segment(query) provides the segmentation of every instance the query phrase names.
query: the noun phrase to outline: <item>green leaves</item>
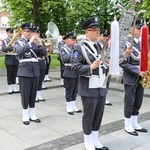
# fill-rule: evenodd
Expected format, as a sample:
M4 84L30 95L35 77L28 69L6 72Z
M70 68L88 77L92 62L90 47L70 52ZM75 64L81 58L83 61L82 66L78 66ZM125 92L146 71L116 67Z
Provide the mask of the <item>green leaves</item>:
M6 9L12 12L12 16L10 24L12 26L16 26L21 24L25 22L34 22L35 24L40 26L42 33L43 31L44 34L47 29L47 24L49 21L53 21L58 27L60 31L60 33L65 31L67 32L75 30L79 33L80 33L82 29L81 28L82 23L89 17L95 15L100 17L101 23L101 28L104 29L110 30L110 24L113 20L114 16L114 1L112 0L84 0L84 2L81 0L5 0L5 4L9 3L7 4L9 5L5 5L5 9ZM147 11L146 16L148 21L150 17L150 4L149 0L141 0L142 1L141 3L136 5L136 11L138 11L142 9L146 9ZM132 7L129 4L130 0L118 0L118 2L126 8Z

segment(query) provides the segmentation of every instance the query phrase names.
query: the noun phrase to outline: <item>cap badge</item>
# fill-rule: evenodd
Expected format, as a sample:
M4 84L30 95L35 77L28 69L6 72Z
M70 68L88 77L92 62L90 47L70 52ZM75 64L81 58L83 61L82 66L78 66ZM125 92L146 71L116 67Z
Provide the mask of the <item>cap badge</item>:
M98 18L96 16L95 21L96 22L98 22Z

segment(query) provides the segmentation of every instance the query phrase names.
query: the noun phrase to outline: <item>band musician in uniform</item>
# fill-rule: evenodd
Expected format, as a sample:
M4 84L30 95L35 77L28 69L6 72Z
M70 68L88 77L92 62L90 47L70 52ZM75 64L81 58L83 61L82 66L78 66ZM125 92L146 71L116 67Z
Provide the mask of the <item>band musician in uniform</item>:
M45 73L44 82L51 82L51 80L49 76L49 72L51 60L52 60L51 55L47 55L45 59L46 61L46 68Z
M18 91L16 87L16 78L18 67L19 62L17 58L16 59L16 55L18 54L14 53L14 45L15 39L11 44L11 41L13 37L13 33L14 29L12 28L7 28L6 31L8 37L6 39L2 40L2 51L5 52L5 62L7 74L7 78L8 90L8 94L17 93Z
M40 124L41 120L37 118L35 110L35 101L38 84L39 76L40 74L39 69L39 65L37 56L38 54L45 55L45 48L43 51L43 47L39 45L39 47L36 43L37 38L36 36L32 36L33 32L33 23L25 23L21 25L22 31L22 39L18 40L15 44L15 51L18 55L19 61L18 72L17 74L19 78L19 82L21 98L22 105L23 111L23 124L28 125L30 124L30 120L31 121L35 122Z
M72 69L73 72L79 75L79 80L78 93L81 97L83 108L82 126L84 134L84 146L86 150L108 150L108 147L103 146L100 142L98 137L103 115L104 110L107 91L107 88L102 86L104 82L106 75L106 70L105 66L101 63L100 57L101 51L100 46L98 43L100 28L99 23L100 25L100 19L95 16L88 19L84 22L82 26L85 31L86 39L80 43L76 45L71 59ZM99 82L91 82L93 79L97 81ZM103 80L99 80L100 77Z
M102 49L107 39L108 35L107 30L101 30L100 33L99 37L99 41L101 48ZM111 75L109 75L109 77L107 81L107 88L109 88L110 81L111 79ZM106 96L106 98L105 105L112 106L112 103L109 102L107 98ZM107 74L109 72L109 68L107 66ZM106 53L107 53L107 52L106 51Z
M47 54L45 58L46 68L45 73L46 71L44 81L42 85L42 89L48 89L44 86L44 82L48 82L47 81L51 82L51 80L48 76L48 73L50 68L50 64L52 60L52 58L51 54L53 53L54 49L54 41L53 40L49 38L42 39L44 40L44 46L45 44Z
M60 35L62 36L62 40L58 43L58 59L60 62L60 72L61 82L61 86L64 86L64 81L63 74L65 67L61 60L60 54L60 50L63 45L65 44L65 40L63 39L66 35L66 32L64 32Z
M63 39L65 40L65 44L62 46L60 51L61 61L64 64L65 68L65 69L63 73L64 81L65 94L66 100L66 106L68 114L73 115L75 113L81 113L82 111L77 108L75 103L76 101L77 94L78 82L78 75L72 72L71 69L71 55L73 51L74 47L76 43L76 36L77 36L76 32L71 32L67 34L66 35Z
M142 72L139 70L140 60L140 31L142 26L141 19L137 19L135 25L134 34L133 32L134 41L132 49L130 46L131 45L133 28L132 27L130 31L131 33L127 40L124 54L128 55L127 60L126 60L122 63L120 65L123 69L123 81L125 94L124 99L124 116L125 122L124 120L125 126L124 128L127 133L128 133L135 136L138 136L138 132L148 132L146 131L148 130L143 128L139 125L138 120L139 111L142 105L143 99L144 89L140 83L141 77L144 77L145 73L146 72Z
M37 91L36 96L35 102L44 101L46 100L44 99L43 98L41 94L42 86L42 85L45 75L45 70L46 66L45 61L45 57L47 56L46 47L43 46L46 46L42 44L45 44L42 42L44 42L40 37L40 28L37 26L36 25L33 29L33 36L36 36L37 38L37 40L35 41L37 45L42 47L43 49L43 54L39 53L37 54L39 65L40 74L39 78Z

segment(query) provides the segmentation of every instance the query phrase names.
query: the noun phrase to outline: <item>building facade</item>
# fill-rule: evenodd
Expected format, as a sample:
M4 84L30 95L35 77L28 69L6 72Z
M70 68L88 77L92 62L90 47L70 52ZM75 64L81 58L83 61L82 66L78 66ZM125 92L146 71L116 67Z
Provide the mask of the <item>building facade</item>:
M6 28L10 27L9 26L8 24L10 20L10 15L12 15L8 12L4 11L5 10L1 7L5 4L5 1L1 0L0 1L0 54L1 52L1 40L5 39L7 37L6 32Z

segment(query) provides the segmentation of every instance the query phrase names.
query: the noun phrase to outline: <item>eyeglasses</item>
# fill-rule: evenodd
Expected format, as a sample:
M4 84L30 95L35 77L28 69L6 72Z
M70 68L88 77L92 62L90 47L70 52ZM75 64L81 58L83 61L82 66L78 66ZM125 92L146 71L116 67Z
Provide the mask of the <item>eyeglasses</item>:
M98 32L100 32L100 29L89 29L86 31Z
M22 30L25 32L29 33L33 33L33 31L31 30Z

